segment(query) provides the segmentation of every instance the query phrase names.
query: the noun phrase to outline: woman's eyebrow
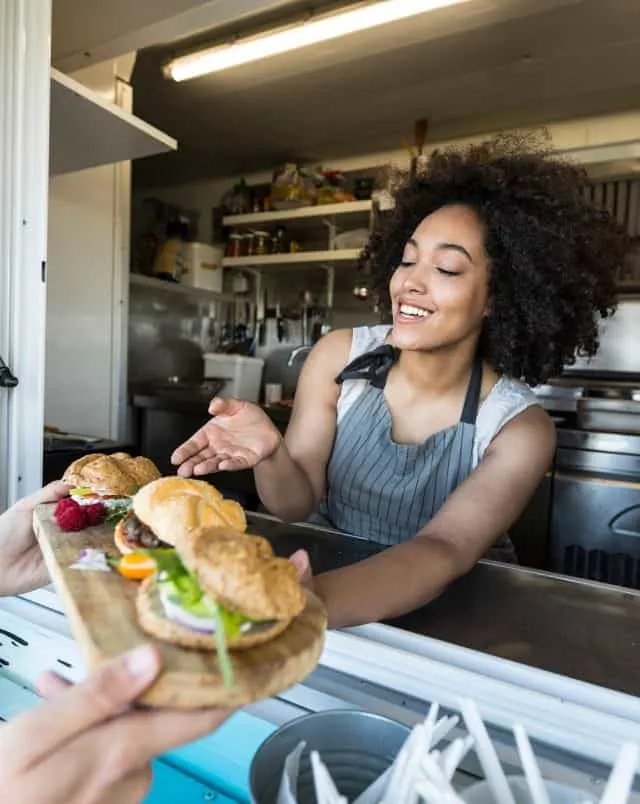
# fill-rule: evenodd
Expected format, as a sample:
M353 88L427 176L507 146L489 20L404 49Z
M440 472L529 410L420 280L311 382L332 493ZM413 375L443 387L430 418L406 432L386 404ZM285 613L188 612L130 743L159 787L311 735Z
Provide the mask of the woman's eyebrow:
M473 264L473 260L469 252L462 246L458 244L445 242L443 243L439 243L436 248L440 250L453 250L458 252L462 254Z
M462 245L454 243L443 242L436 245L436 250L453 250L462 254L473 264L473 260L470 253ZM415 238L411 237L406 241L406 246L411 246L419 250L418 244Z

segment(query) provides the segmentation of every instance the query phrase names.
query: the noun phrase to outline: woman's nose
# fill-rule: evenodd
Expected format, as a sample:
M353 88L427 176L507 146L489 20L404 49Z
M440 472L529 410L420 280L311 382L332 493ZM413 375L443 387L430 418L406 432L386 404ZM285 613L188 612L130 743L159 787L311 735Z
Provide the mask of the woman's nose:
M419 264L415 264L405 273L403 284L403 291L409 293L418 293L423 294L427 293L428 289L426 280L425 271L420 268Z

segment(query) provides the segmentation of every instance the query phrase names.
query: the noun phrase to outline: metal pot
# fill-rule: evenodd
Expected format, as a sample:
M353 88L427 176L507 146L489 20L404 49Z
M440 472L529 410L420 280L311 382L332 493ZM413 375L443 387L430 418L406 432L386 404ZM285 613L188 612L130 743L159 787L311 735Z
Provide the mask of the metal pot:
M358 710L334 710L309 714L288 723L272 734L257 750L250 768L250 791L252 804L276 804L278 790L286 756L302 741L308 743L300 761L297 801L301 804L315 804L313 777L310 762L310 750L317 750L342 795L352 801L389 768L411 731L407 726L381 716Z

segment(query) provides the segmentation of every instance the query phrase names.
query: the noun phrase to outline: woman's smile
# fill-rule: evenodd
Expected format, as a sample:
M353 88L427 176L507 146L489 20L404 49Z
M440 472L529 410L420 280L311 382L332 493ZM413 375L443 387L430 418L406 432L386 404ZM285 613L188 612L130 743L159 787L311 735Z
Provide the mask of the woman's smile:
M400 300L395 304L394 324L400 326L422 325L430 319L436 311L416 302Z

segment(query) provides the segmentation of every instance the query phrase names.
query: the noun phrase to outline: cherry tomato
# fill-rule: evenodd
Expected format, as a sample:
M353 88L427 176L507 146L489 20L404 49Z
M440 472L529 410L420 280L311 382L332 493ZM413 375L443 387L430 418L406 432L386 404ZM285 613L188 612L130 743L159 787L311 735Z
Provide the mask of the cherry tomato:
M156 570L156 564L153 559L145 555L137 553L123 555L118 564L118 570L120 574L129 579L136 580L141 580L153 574Z

